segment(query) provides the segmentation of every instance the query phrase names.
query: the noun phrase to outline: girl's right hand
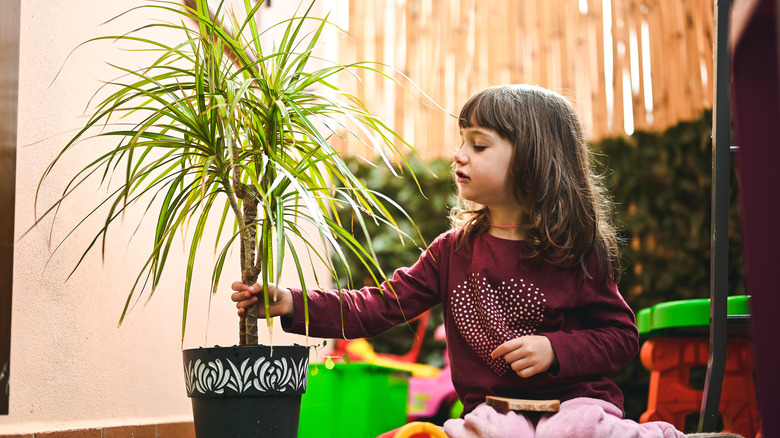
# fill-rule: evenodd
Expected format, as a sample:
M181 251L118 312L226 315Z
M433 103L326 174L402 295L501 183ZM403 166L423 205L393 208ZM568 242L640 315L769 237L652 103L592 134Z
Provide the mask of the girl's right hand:
M270 302L269 311L269 315L265 315L265 308L262 302L258 304L257 309L258 317L266 318L268 317L283 316L294 317L294 303L291 291L289 289L273 284L268 284L268 295ZM258 303L259 299L258 294L262 294L262 285L257 283L253 285L247 285L240 281L237 281L232 284L232 288L235 292L231 296L232 301L236 302L239 317L244 317L246 314L246 309L252 305Z

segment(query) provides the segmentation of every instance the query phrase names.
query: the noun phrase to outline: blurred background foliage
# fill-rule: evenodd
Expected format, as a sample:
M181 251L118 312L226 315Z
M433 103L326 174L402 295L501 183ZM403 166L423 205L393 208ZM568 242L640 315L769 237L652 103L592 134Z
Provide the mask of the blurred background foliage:
M622 239L621 256L623 274L619 288L634 312L658 303L675 300L709 297L712 144L711 137L711 113L707 110L696 120L680 123L660 133L637 132L630 136L608 138L590 145L597 155L599 167L615 203L615 221ZM355 160L348 163L367 186L396 200L414 219L427 243L450 227L448 214L456 199L456 188L450 175L450 162L442 159L423 164L419 159L410 159L411 165L419 179L422 195L410 175L394 178L386 169ZM401 226L414 240L414 244L400 242L397 233L380 225L368 224L377 252L388 276L395 268L414 264L424 246L413 227L407 222ZM637 420L646 407L649 376L637 356L625 369L613 377L623 390L626 400L626 417ZM730 230L729 295L745 293L741 253L738 189L732 158ZM412 327L403 324L370 341L377 352L402 354L409 350L414 337ZM431 313L419 362L442 366L444 342L433 340L432 333L442 321L440 306ZM353 259L350 264L352 286L373 285L370 274ZM348 213L338 212L341 220L350 221ZM426 164L433 172L426 171Z
M416 262L425 246L450 227L449 212L456 202L457 189L451 176L451 161L442 159L424 162L415 155L408 158L409 166L416 175L417 183L409 172L395 178L383 165L375 165L354 159L347 161L350 168L368 187L384 194L397 202L415 221L417 229L406 219L392 211L399 222L399 226L407 236L402 243L397 232L380 224L366 223L366 227L372 236L373 246L386 276L390 277L395 269L412 265ZM416 324L397 326L380 336L370 341L378 353L403 354L411 348L415 336L424 335L424 341L419 358L419 362L439 366L443 365L444 342L433 340L433 332L443 322L440 305L433 309L424 334L415 333ZM348 258L350 274L339 284L339 288L369 286L374 285L372 277L366 268L355 258ZM350 210L342 210L337 212L341 221L349 223L353 218ZM366 240L359 231L354 233L354 237L364 245Z
M624 240L621 252L624 274L619 287L634 309L638 310L665 301L709 297L711 225L711 175L712 169L711 112L707 111L697 120L680 123L661 133L638 132L629 137L607 138L591 146L601 155L600 159L615 205L617 226ZM732 156L729 235L729 294L744 293L744 278L741 257L741 237L737 183L734 163L736 158Z

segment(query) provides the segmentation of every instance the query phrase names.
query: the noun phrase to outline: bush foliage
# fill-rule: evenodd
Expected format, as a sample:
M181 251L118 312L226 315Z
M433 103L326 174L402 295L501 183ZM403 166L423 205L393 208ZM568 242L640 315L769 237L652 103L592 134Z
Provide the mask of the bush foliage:
M619 286L633 309L638 310L665 301L709 297L711 226L711 182L712 162L711 113L706 112L697 120L678 124L662 133L638 132L631 136L606 139L592 146L602 155L601 159L616 207L616 223L625 242L620 251L625 273ZM732 165L729 236L729 294L744 293L736 177Z
M417 179L406 173L397 178L392 176L386 168L356 160L348 161L349 168L369 187L388 196L402 206L414 219L417 229L412 226L411 222L397 215L399 227L406 233L402 243L397 232L381 224L366 223L367 231L372 237L373 247L388 278L396 268L410 266L416 262L425 246L450 227L449 210L455 205L457 189L451 176L451 164L449 160L437 160L426 163L414 156L407 160ZM382 353L402 354L408 351L417 335L414 331L415 324L398 326L371 341L376 351ZM431 313L431 318L427 324L423 347L420 353L420 362L439 366L443 364L444 342L433 341L433 332L442 322L441 309L438 305ZM373 285L373 277L359 261L353 258L349 260L350 274L338 287ZM342 210L337 212L342 223L349 223L353 219L351 210ZM353 234L362 245L365 241L361 231Z

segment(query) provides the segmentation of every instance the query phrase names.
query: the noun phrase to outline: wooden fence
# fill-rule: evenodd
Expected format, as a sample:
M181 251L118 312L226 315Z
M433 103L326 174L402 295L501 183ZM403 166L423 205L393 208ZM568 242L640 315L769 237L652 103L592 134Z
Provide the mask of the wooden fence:
M420 90L442 107L437 107L417 92L405 92L374 75L359 73L362 83L345 84L370 108L380 114L427 158L448 157L460 142L454 117L445 113L455 114L470 95L487 86L508 83L532 83L556 90L573 101L590 140L642 130L661 130L679 121L697 117L701 110L712 107L713 57L713 0L349 0L349 37L343 38L339 46L340 61L371 60L387 63L410 78ZM360 152L359 142L348 141L340 146L352 152Z

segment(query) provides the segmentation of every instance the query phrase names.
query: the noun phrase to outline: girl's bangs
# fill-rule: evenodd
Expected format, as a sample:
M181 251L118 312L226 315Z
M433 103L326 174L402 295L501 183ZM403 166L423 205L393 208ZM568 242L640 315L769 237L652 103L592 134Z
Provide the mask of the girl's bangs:
M467 101L462 108L459 117L459 125L461 129L477 126L494 130L505 139L511 139L515 136L521 121L517 116L517 97L510 95L508 90L502 88L494 87L477 94Z
M492 112L488 110L491 106L489 101L493 101L489 97L488 93L483 92L474 96L465 103L461 110L459 117L459 127L462 129L477 126L494 129L495 123L488 119L487 114Z

